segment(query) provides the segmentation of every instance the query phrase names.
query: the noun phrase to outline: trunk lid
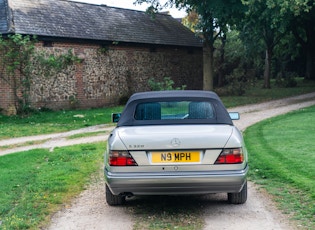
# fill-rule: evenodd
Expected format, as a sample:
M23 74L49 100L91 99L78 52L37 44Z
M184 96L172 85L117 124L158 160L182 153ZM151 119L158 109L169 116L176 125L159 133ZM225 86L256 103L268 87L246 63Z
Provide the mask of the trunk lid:
M169 125L165 126L146 126L120 127L115 130L125 146L129 150L159 150L182 149L219 149L223 148L229 139L233 131L233 126L227 125Z

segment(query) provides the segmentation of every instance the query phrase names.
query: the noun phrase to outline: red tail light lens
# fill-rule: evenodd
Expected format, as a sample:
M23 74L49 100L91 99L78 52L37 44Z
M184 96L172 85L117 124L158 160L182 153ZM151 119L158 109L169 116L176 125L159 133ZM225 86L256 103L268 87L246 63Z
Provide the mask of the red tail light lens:
M243 153L242 148L237 148L233 149L223 149L223 150L217 159L215 163L216 164L236 164L243 163L244 159L244 157Z
M137 166L137 164L128 151L110 151L109 156L109 165L112 166Z

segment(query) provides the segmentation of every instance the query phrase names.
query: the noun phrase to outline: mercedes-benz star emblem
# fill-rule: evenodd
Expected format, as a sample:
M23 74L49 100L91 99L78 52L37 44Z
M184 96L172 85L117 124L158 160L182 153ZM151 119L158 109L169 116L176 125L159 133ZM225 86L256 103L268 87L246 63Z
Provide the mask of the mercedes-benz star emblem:
M179 139L177 138L173 138L171 141L171 145L174 147L179 147L181 143Z

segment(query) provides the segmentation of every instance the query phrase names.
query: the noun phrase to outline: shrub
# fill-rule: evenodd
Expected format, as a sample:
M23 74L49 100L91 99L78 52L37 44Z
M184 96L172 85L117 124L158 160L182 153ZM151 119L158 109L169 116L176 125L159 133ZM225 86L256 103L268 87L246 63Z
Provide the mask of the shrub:
M279 73L276 79L276 85L280 87L288 88L292 88L297 87L297 82L296 78L299 76L297 74L292 72L288 72L288 74L287 72L284 78L282 78Z
M237 68L233 70L233 72L229 75L227 76L228 86L227 85L227 90L229 94L234 95L240 96L244 95L248 86L249 79L248 78L244 69L242 68Z
M175 88L173 87L174 83L174 81L169 77L164 77L162 82L157 82L152 78L150 78L148 82L149 86L152 91L172 90L184 90L186 87L186 85L182 85L181 87L177 87Z

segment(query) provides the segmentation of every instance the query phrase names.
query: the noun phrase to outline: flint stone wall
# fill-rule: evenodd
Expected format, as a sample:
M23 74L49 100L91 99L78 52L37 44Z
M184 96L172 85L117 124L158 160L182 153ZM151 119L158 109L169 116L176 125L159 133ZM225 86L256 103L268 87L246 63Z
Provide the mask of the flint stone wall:
M33 78L30 95L31 103L32 107L39 108L44 107L57 110L60 109L91 108L111 106L119 104L123 99L127 99L132 93L149 90L148 80L153 77L156 82L163 81L163 77L169 77L175 82L174 87L186 85L186 89L202 89L202 48L172 47L127 46L119 45L102 46L93 44L52 43L51 47L44 47L42 43L37 46L37 50L45 50L45 52L57 54L66 53L70 49L82 61L69 66L55 76L46 77L40 74ZM40 65L39 68L36 72L40 72ZM11 107L7 103L6 107ZM0 100L3 100L2 95Z

